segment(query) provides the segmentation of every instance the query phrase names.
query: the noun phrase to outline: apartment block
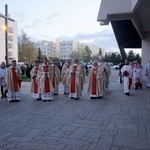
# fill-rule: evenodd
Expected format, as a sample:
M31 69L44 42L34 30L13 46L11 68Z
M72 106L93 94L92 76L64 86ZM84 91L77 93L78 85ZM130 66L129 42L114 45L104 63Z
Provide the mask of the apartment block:
M17 37L17 22L13 19L9 17L8 20L8 30L7 28L8 36L8 61L9 65L11 61L12 60L14 59L18 61L18 52ZM5 33L6 28L5 25L5 17L4 15L0 13L0 51L1 53L0 58L1 62L4 61L5 63L6 59L5 61L6 53L6 46L5 42L6 38Z

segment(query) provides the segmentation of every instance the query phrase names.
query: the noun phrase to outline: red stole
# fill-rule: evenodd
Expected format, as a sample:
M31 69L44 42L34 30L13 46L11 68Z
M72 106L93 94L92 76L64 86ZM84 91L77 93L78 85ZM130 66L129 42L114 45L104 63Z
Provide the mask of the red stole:
M52 66L53 74L53 79L52 84L55 89L55 78L56 80L55 71L55 66Z
M92 95L96 95L96 83L97 83L96 74L97 74L97 68L93 68L93 78L92 78ZM94 72L96 72L94 73ZM96 74L95 74L96 73Z
M75 70L76 72L77 66L73 66L73 69L74 73L71 74L71 88L70 92L73 93L75 93L76 92L75 87L76 82L75 79Z
M36 81L37 75L36 77L35 75L33 80L34 88L34 93L38 93L38 85ZM36 75L38 74L37 73L39 68L37 67L36 66L34 71Z
M14 86L14 92L18 92L19 90L19 86L18 88L19 84L18 77L17 75L16 68L12 68L12 75Z
M45 93L49 93L50 91L50 81L47 75L46 76L44 81ZM43 66L43 71L46 73L48 73L48 66Z

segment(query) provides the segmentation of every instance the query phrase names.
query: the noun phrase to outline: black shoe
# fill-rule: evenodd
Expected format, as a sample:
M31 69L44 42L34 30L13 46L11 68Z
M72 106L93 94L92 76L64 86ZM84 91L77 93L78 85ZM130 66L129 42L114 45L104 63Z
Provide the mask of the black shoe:
M104 96L99 96L98 98L102 99L103 97Z
M1 98L4 98L4 95L2 95Z
M43 102L46 102L48 100L43 100Z
M80 98L74 98L74 100L78 100Z
M74 97L71 97L71 99L74 99Z
M59 95L56 93L52 94L55 95Z
M98 97L91 97L91 99L96 99Z
M36 100L43 100L40 98L36 98Z
M67 94L65 91L64 94Z
M16 99L13 101L18 102L21 100Z
M135 89L136 90L138 90L137 86Z
M142 89L142 85L141 84L140 89Z
M9 103L14 102L16 101L13 100L8 101Z
M128 91L127 93L124 94L128 96L130 95Z

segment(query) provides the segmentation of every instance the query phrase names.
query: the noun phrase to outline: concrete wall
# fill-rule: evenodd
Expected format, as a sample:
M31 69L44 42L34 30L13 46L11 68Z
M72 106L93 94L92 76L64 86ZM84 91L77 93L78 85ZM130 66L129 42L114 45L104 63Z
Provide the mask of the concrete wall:
M99 12L98 19L97 19L98 21L105 20L107 19L107 15L110 14L115 14L122 13L120 14L125 13L130 13L131 11L131 0L102 0ZM135 3L134 0L132 5L136 4Z
M5 30L2 28L5 24L5 20L1 17L0 18L0 64L3 60L5 63Z
M145 67L145 63L146 65L150 59L150 32L148 33L149 32L145 33L145 38L142 42L142 66L144 67L143 72L143 76L142 74L143 80L146 80L146 78L144 74Z
M133 10L139 0L131 0L131 10Z

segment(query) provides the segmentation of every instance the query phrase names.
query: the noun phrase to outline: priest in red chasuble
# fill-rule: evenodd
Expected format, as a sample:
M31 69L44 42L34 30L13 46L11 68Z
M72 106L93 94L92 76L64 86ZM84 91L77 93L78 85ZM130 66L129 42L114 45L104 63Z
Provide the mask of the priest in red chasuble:
M79 99L79 98L82 94L83 87L85 80L84 68L83 67L80 63L79 65L79 61L78 58L75 58L74 61L75 62L71 65L69 75L69 93L70 91L69 97L71 97L71 98L76 100Z
M39 62L36 60L34 63L35 65L30 72L31 78L31 88L32 98L37 100L41 100L41 94L40 87L36 80L37 78L37 73L39 69Z
M50 77L54 90L53 95L58 95L59 91L58 88L60 81L60 72L59 68L55 65L55 61L56 60L52 59L51 64L51 70Z
M43 64L39 66L38 72L37 74L37 78L36 80L38 84L40 87L41 93L41 97L43 101L48 101L53 100L52 92L54 91L51 81L50 76L52 69L51 71L51 67L48 62L47 58L44 58L43 60Z
M19 69L16 65L16 60L13 60L11 63L11 65L8 69L7 67L5 80L6 84L6 89L8 90L8 94L7 98L9 102L13 102L14 101L18 102L20 99L20 87L22 79L21 74L21 72L20 67Z
M101 91L100 82L99 81L102 75L102 73L99 66L98 67L98 63L95 61L94 60L93 65L90 71L89 78L90 79L88 87L88 92L90 95L91 99L95 99L98 98Z
M61 81L64 86L64 94L69 94L69 86L68 82L69 76L69 72L71 64L70 60L68 59L67 59L65 64L63 65L61 75Z

